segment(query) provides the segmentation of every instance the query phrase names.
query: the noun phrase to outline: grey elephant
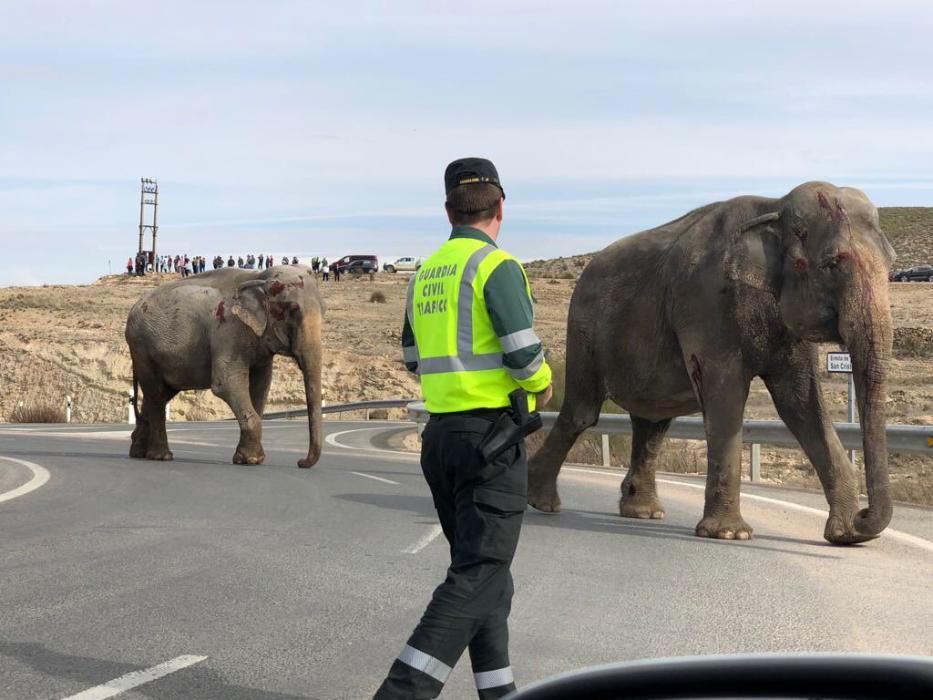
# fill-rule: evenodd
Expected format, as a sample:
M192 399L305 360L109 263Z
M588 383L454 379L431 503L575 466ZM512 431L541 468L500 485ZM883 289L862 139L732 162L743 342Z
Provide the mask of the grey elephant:
M762 377L779 413L816 469L831 509L823 536L831 543L848 544L875 538L889 523L893 512L889 489L885 424L886 378L892 351L892 321L889 307L887 273L896 255L881 229L876 208L861 190L809 181L780 199L746 196L701 207L663 226L621 239L596 255L581 275L571 300L568 323L566 394L556 425L529 466L529 504L543 511L560 510L556 481L563 460L579 434L597 422L601 406L607 397L631 414L633 430L631 466L621 485L620 514L625 517L664 518L654 476L657 453L673 417L702 412L707 439L708 467L703 517L696 526L697 536L726 539L748 539L753 532L740 513L739 496L743 413L752 378ZM823 405L817 344L821 342L843 343L851 354L863 442L869 508L859 511L857 478Z
M268 268L263 272L226 268L160 286L143 296L129 312L125 334L132 358L134 384L142 387L143 401L132 436L130 457L158 460L172 460L165 428L165 404L181 390L209 388L229 405L240 425L240 439L233 457L234 464L261 464L265 457L261 441L261 420L271 381L274 354L294 357L303 374L309 421L310 442L307 456L299 461L299 467L311 467L318 461L321 450L321 330L324 310L311 268L293 265Z

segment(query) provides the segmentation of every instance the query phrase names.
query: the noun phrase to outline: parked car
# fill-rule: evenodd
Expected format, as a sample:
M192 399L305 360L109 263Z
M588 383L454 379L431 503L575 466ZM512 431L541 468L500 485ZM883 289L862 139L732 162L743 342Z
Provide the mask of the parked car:
M354 275L374 273L378 271L378 260L376 256L372 255L349 255L342 258L335 263L340 273Z
M922 265L900 270L896 270L891 273L890 278L893 281L907 282L910 281L922 281L933 282L933 266L929 265Z
M423 258L411 257L402 257L391 263L386 263L383 267L384 271L391 273L398 272L415 272L420 268L423 262Z
M379 268L378 263L378 258L374 255L348 255L341 258L335 262L336 268L341 274L367 274L377 272Z

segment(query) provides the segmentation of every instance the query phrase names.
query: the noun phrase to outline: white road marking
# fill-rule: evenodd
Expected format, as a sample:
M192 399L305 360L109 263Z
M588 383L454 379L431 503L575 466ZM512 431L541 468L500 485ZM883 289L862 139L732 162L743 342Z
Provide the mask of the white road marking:
M326 443L335 447L351 450L367 451L392 454L398 456L419 457L416 453L372 447L358 447L347 445L338 441L337 438L344 435L357 432L385 430L385 425L380 427L358 428L341 431L327 435L325 438Z
M367 478L371 479L385 483L395 485L400 485L399 482L394 481L380 477L360 472L353 471L351 473L358 476Z
M433 525L430 531L416 542L416 543L402 552L406 554L416 554L427 546L443 532L442 527L439 525Z
M128 441L130 437L130 432L121 430L117 431L56 431L50 430L8 429L0 433L23 434L35 437L72 438L79 440L91 440ZM223 447L217 444L175 438L171 437L175 431L169 430L168 435L172 443L206 447Z
M50 479L50 474L47 469L37 464L16 458L0 456L1 459L18 464L27 468L33 473L33 476L27 483L9 491L0 494L0 502L5 502L29 493L43 486Z
M101 700L115 696L139 686L205 660L207 656L184 655L150 668L132 672L103 684L68 697L62 700Z
M742 494L740 498L754 500L778 506L783 508L826 518L829 514L828 511L783 500L754 494ZM892 528L888 528L883 531L883 536L914 546L929 552L933 552L933 542ZM705 490L705 484L693 484L675 480L665 479L657 479L657 482L672 485L698 490ZM595 474L608 477L619 478L618 474L602 471L577 467L564 467L565 470L584 473Z

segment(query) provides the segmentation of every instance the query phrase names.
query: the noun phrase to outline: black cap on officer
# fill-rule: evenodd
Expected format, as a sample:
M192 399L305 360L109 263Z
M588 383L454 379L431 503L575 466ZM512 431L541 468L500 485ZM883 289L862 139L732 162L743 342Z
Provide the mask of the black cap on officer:
M506 196L499 180L499 176L495 166L489 159L469 157L453 161L447 167L445 173L445 188L447 196L455 188L461 185L486 183L493 184L502 192L503 200Z

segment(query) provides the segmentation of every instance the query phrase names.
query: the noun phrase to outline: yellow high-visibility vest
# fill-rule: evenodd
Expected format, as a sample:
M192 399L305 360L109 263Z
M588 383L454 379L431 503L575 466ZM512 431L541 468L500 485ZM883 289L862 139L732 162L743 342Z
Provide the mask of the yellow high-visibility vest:
M490 243L470 237L453 237L422 265L409 284L407 313L417 346L405 349L406 361L417 362L426 408L430 413L449 413L481 408L501 408L509 405L508 395L520 386L519 380L533 392L543 390L550 382L550 369L542 356L518 376L503 365L503 346L494 329L484 298L484 285L495 269L506 260L518 260ZM524 291L531 297L531 290L526 276ZM533 398L529 395L529 407L533 408ZM536 340L532 329L527 332Z

